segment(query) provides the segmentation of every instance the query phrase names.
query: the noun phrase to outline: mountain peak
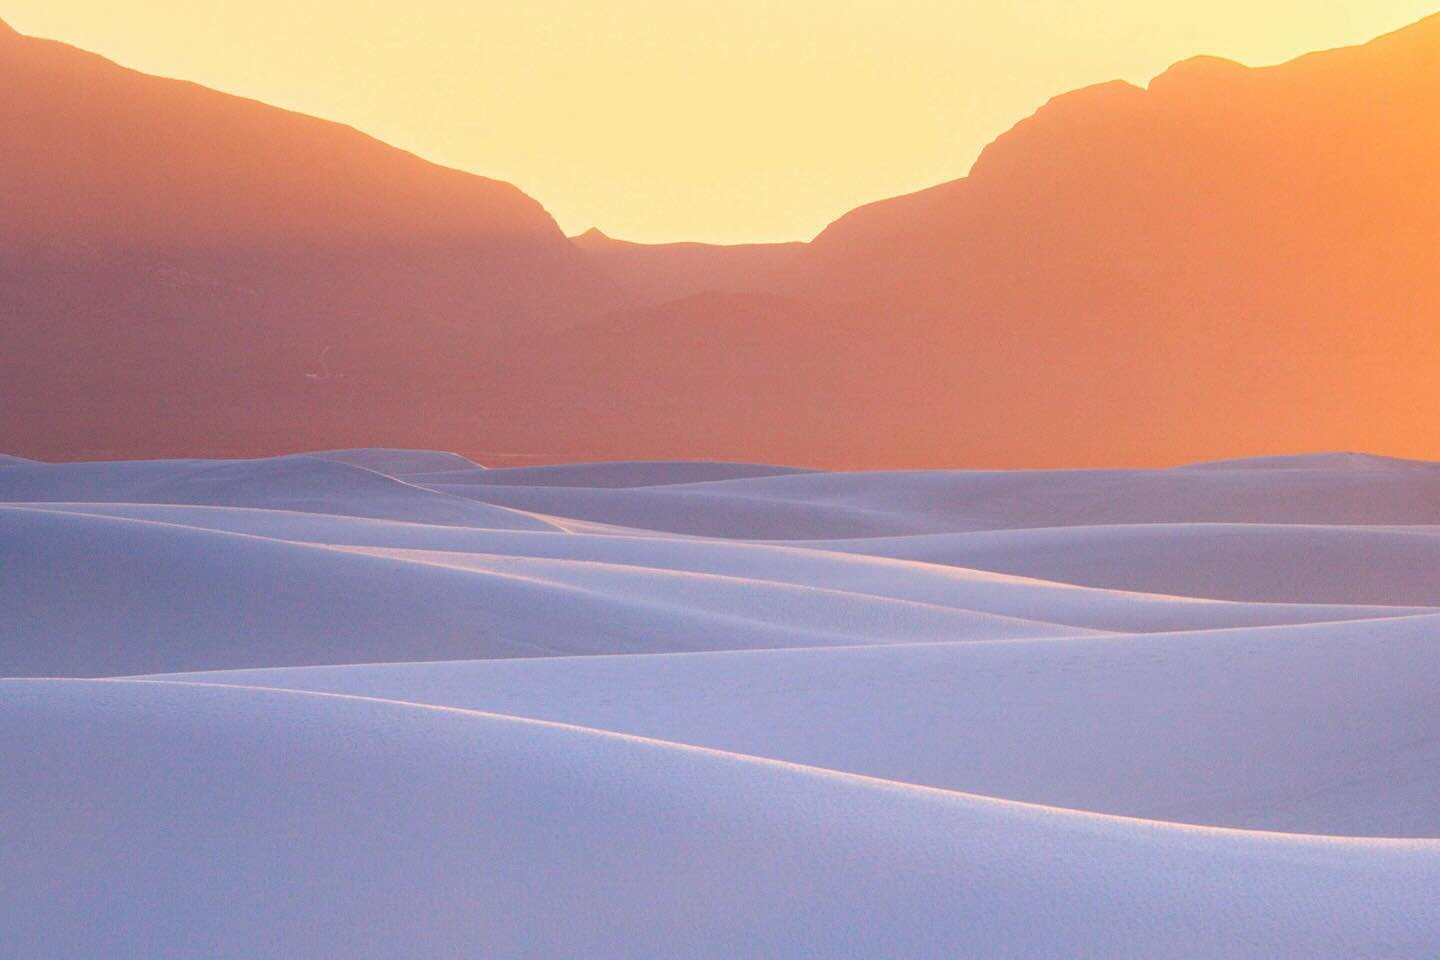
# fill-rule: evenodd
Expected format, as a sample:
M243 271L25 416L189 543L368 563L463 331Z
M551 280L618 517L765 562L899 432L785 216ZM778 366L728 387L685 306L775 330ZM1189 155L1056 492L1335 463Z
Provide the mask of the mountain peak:
M1249 68L1235 61L1215 56L1201 55L1182 60L1172 65L1149 83L1148 90L1153 91L1195 85L1205 85L1247 73Z
M590 250L601 250L610 248L618 242L595 226L571 238L571 242L581 249Z

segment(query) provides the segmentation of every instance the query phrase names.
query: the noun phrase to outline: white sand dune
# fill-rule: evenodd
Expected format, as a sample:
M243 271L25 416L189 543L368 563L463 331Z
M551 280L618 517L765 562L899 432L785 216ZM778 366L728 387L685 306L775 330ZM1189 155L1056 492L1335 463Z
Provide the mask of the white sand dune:
M322 457L297 456L255 461L171 461L61 464L35 463L0 465L0 502L114 502L240 506L503 529L549 529L546 524L522 513L454 497L361 466Z
M1354 452L1331 452L1325 453L1278 455L1201 462L1189 464L1177 469L1188 471L1220 470L1225 471L1254 469L1259 470L1322 470L1327 472L1425 468L1432 465L1422 461Z
M1063 527L806 542L804 547L959 566L1112 589L1268 603L1338 603L1394 605L1440 605L1440 525L1395 527L1294 524L1203 524L1167 523Z
M472 570L527 558L629 566L813 587L1104 630L1134 632L1307 622L1417 613L1440 603L1440 595L1422 589L1432 579L1429 568L1403 552L1385 564L1386 553L1370 550L1368 579L1383 594L1387 571L1419 601L1390 611L1369 609L1378 603L1330 604L1321 599L1309 604L1196 602L1193 589L1183 597L1137 595L1131 590L1081 589L1072 584L989 572L993 568L956 569L946 563L899 561L871 554L911 547L911 538L822 542L814 544L758 543L647 535L642 531L607 530L582 536L368 521L349 518L227 508L140 505L52 504L42 509L142 520L298 542L360 548L356 552ZM1116 568L1159 576L1191 569L1192 564L1156 564L1143 555L1140 562ZM1301 529L1293 546L1307 568L1313 565L1311 531ZM1051 559L1057 551L1047 542L1029 554L1017 550L1020 559ZM922 550L949 535L913 537L913 543ZM1323 599L1328 582L1307 583L1310 594ZM551 567L557 575L574 574L576 567L559 562ZM1193 566L1205 570L1211 565L1203 555ZM1141 527L1160 536L1166 527Z
M0 677L0 708L0 957L247 957L923 958L982 957L1431 958L1440 935L1440 810L1440 467L1350 454L1276 458L1160 470L829 473L744 464L600 464L490 470L452 454L388 449L330 451L265 460L71 464L0 460Z
M763 545L696 540L492 531L229 508L123 506L104 516L102 506L45 505L0 507L0 556L15 595L0 610L0 675L90 676L346 663L927 642L1075 635L1092 630L1137 632L1361 619L1423 612L1428 608L1230 603L1099 590L942 566ZM373 544L421 542L452 549L342 545L347 540Z
M1440 842L1336 839L1219 831L1110 818L909 787L578 728L390 703L258 690L106 681L9 681L0 686L0 738L8 763L2 836L8 872L27 881L0 887L0 953L37 959L83 956L142 956L148 958L494 956L622 958L848 957L1290 957L1425 956L1440 918Z
M999 584L1024 578L1113 590L1269 604L1440 606L1440 525L1398 527L1292 524L1164 524L1102 525L834 540L753 542L694 538L545 518L551 526L588 532L586 536L555 536L556 531L516 531L378 521L281 511L221 507L105 503L31 505L56 510L144 520L301 542L393 550L433 551L601 561L833 586L954 606L968 580ZM964 570L927 569L935 564Z
M1397 525L1434 523L1440 514L1440 465L1379 458L1332 458L1245 461L1230 465L1166 470L1003 471L936 471L794 474L656 488L568 490L496 487L477 492L470 486L436 484L436 488L526 510L628 526L710 536L780 539L817 539L1102 524L1226 522Z
M1440 837L1440 713L1432 708L1440 680L1440 615L1362 622L1115 637L648 656L327 667L193 675L182 679L355 694L547 719L976 794L1151 819L1251 829L1359 836Z
M585 463L535 467L518 467L494 469L481 468L462 475L455 473L418 475L414 477L419 483L428 479L448 483L533 487L629 488L664 486L725 480L811 473L815 471L773 465L698 461L635 461L631 462Z
M553 564L540 570L519 560L444 564L160 524L56 511L0 507L0 557L9 596L0 610L0 675L96 676L281 665L695 650L1075 634L1076 628L866 594L641 568Z
M354 465L396 477L406 477L414 475L481 471L485 468L468 459L452 453L437 451L387 448L363 448L359 449L343 449L313 452L305 455L311 457Z

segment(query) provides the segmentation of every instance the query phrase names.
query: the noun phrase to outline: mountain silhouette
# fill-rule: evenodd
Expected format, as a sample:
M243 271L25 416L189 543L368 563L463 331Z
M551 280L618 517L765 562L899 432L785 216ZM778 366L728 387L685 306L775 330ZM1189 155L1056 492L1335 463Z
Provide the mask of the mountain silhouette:
M543 328L625 300L566 238L544 208L511 185L434 165L346 127L177 81L146 76L60 43L24 37L8 28L0 32L0 124L7 140L0 161L0 315L0 433L6 443L47 456L177 451L221 443L233 452L290 441L290 404L322 424L342 421L346 404L306 412L319 382L333 389L339 378L307 377L325 362L378 396L407 392L441 365L461 369L488 339L515 328ZM351 413L361 425L379 416L363 404ZM227 421L231 432L223 440L203 424Z
M752 291L778 282L785 272L799 264L806 250L806 245L798 242L787 243L718 245L686 242L658 244L642 244L611 238L596 228L571 239L573 243L622 287L631 306L645 306L707 293Z
M768 430L794 439L792 457L847 465L971 463L989 465L1158 463L1283 450L1378 447L1402 455L1440 457L1440 394L1433 390L1440 364L1440 16L1360 46L1313 54L1260 70L1206 56L1179 63L1143 88L1115 81L1057 97L988 146L966 178L853 211L825 230L779 278L755 283L755 289L830 309L795 311L788 322L771 312L773 350L809 343L806 360L780 372L787 398L759 420L710 435L719 449L748 455ZM729 308L744 339L733 347L719 321L705 351L671 360L693 368L675 380L699 385L714 359L763 352L743 321L755 304L736 300ZM621 343L597 337L583 352L595 360L589 380L610 394L644 391ZM855 425L839 459L833 439L785 427L821 421ZM727 403L721 393L668 406L670 417L703 419L707 405ZM664 328L664 309L651 311L651 325ZM812 323L809 337L783 326ZM632 342L660 335L629 329ZM689 301L673 313L693 315Z
M1369 42L1259 69L1204 56L1175 65L1144 88L1116 81L1058 96L990 144L965 178L851 211L807 245L628 244L594 232L567 241L543 209L510 186L431 165L348 129L181 83L144 77L60 44L0 35L0 118L13 145L0 163L0 188L18 204L0 226L0 441L28 456L259 454L307 446L393 445L516 451L550 459L697 456L851 466L1165 463L1304 449L1378 448L1397 455L1440 458L1440 329L1440 108L1440 16Z

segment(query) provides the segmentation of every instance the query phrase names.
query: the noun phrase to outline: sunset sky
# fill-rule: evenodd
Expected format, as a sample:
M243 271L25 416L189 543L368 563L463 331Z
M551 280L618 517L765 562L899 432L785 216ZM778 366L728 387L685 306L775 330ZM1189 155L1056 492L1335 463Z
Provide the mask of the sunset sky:
M972 3L937 0L632 0L493 3L454 0L248 0L240 4L180 0L0 0L0 16L23 32L65 40L145 71L183 78L345 122L431 159L515 183L544 203L569 233L596 226L617 237L647 241L686 239L728 242L808 238L849 207L961 176L987 141L1055 93L1117 76L1143 83L1171 62L1201 52L1256 64L1273 63L1313 49L1359 42L1435 12L1437 0L1048 0Z

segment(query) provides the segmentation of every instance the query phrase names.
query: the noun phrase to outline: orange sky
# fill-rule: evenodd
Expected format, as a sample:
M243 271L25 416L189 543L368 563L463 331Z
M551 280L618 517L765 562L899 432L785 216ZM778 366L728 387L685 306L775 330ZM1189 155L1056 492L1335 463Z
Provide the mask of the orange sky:
M501 3L470 0L247 0L233 3L157 0L0 0L0 15L22 32L62 39L146 71L190 79L276 104L343 121L440 162L514 182L545 204L569 233L596 225L615 236L648 241L687 239L727 242L808 238L849 207L961 176L986 142L1055 93L1117 76L1142 83L1173 61L1203 51L1257 64L1283 60L1308 50L1358 42L1436 11L1440 0L1041 0L977 3L936 0L537 0Z

